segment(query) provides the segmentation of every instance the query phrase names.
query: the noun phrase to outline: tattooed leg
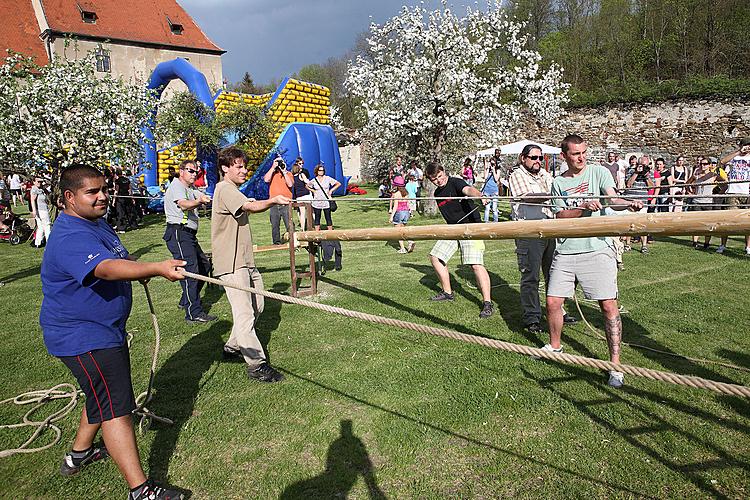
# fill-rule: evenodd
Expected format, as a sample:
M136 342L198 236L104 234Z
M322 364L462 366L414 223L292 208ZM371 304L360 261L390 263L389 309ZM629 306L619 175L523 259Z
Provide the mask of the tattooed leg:
M610 361L616 363L620 363L620 357L622 334L622 323L616 300L601 301L601 307L605 317L605 329L610 355Z

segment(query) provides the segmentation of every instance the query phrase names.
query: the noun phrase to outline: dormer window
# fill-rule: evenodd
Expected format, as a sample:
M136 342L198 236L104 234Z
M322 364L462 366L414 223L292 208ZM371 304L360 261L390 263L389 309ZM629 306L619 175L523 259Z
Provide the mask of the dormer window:
M169 17L170 16L167 16L167 20L172 34L178 35L182 35L184 30L183 25L177 22L172 21Z
M95 24L98 18L93 5L89 2L80 2L76 4L81 15L82 21L89 24Z

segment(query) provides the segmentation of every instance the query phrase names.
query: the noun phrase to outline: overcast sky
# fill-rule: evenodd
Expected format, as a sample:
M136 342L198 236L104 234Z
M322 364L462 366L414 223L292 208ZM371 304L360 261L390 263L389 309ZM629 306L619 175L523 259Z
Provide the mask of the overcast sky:
M305 65L324 62L330 57L340 57L353 47L359 34L368 30L371 22L381 24L398 13L404 4L415 5L419 0L178 0L213 42L228 52L222 56L224 77L231 82L239 81L247 70L257 84L265 84L296 72ZM427 0L426 4L434 8L440 4L435 0ZM457 1L453 5L459 7L467 2Z

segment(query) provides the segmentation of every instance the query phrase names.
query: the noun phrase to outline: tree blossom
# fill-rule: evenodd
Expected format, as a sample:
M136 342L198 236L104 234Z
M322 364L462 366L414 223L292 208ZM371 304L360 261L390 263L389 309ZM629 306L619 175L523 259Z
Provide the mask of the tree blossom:
M346 86L352 94L361 98L368 119L363 134L369 141L373 160L382 163L381 154L403 152L423 160L449 160L478 146L494 144L505 139L516 125L522 112L532 113L539 122L549 122L559 116L568 88L562 81L562 68L555 64L543 65L539 53L528 47L528 36L523 33L524 25L510 20L501 7L500 2L496 0L488 3L486 11L470 7L462 18L454 14L444 0L441 9L429 11L422 5L402 8L401 13L382 25L371 24L367 51L349 64Z
M14 167L29 171L39 167L50 169L54 193L60 170L74 163L86 163L97 167L112 166L135 167L141 154L141 125L149 116L155 105L154 97L141 85L112 78L109 74L97 78L94 55L90 54L80 60L55 59L46 66L29 68L28 60L19 56L10 56L0 68L0 155L14 163ZM18 67L27 67L26 71L20 73Z

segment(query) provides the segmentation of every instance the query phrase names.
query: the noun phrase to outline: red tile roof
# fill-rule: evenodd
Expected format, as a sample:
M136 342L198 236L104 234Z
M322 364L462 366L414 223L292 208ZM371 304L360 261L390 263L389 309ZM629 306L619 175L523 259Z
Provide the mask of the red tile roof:
M116 41L128 41L183 48L204 50L219 53L225 52L212 42L178 3L174 0L42 0L45 15L51 31L68 34L94 37ZM96 14L96 23L87 23L82 20L81 10L92 11ZM183 28L182 34L173 34L167 17L175 24L181 24ZM23 0L16 2L5 1L5 3L30 3L30 0Z
M6 54L5 50L9 49L33 57L37 64L45 64L49 61L44 44L39 37L40 31L36 17L30 0L15 1L11 0L0 0L0 19L3 19L0 35L0 62L4 60Z

